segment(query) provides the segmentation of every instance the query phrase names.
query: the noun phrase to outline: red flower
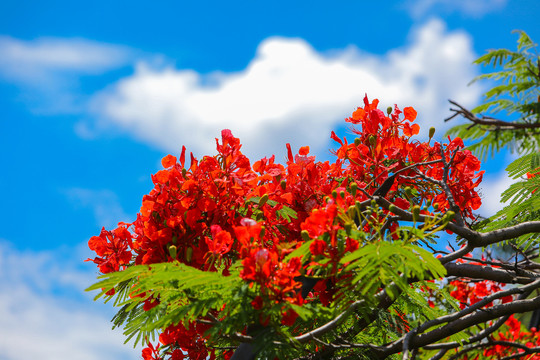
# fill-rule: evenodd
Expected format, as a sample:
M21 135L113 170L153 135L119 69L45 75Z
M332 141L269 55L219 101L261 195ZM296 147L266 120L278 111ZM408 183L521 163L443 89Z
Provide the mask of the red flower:
M410 208L411 204L406 200L400 197L394 200L394 204L398 207L404 210L408 210Z
M220 225L212 225L211 228L212 235L212 239L206 237L205 240L209 250L209 252L216 256L220 257L230 251L233 244L233 240L230 233L221 229Z
M288 309L288 310L282 313L282 317L281 321L282 325L288 326L292 326L296 320L298 316L298 315L294 310L290 309Z
M91 250L95 251L98 256L93 259L87 259L87 261L92 261L99 266L100 271L103 273L108 273L119 270L121 266L128 265L132 257L130 250L132 246L132 236L126 228L129 225L121 223L119 227L112 231L106 231L103 227L100 236L94 236L89 240L88 245Z
M173 167L176 162L176 157L171 155L166 155L162 160L162 166L165 168Z
M415 109L411 107L405 107L403 110L404 116L406 120L413 121L416 119L417 113Z
M262 309L263 305L263 300L261 296L256 296L252 302L251 303L254 309L258 310Z
M301 147L299 150L299 154L303 156L307 155L309 152L309 146L304 146L306 147Z
M319 239L315 239L310 245L310 252L315 256L319 255L323 255L327 246L327 243L324 241Z
M159 345L155 347L149 342L148 341L147 347L142 350L142 358L145 360L159 360L163 359L159 356Z
M352 252L356 251L359 247L359 243L357 240L349 238L347 238L346 243L345 252Z

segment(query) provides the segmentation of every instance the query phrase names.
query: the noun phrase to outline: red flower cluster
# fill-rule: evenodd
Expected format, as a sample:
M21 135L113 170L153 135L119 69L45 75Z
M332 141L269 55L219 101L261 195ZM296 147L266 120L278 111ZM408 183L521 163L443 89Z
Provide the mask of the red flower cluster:
M121 266L125 266L130 263L132 255L132 238L131 234L127 229L128 224L121 223L118 228L117 228L112 231L107 231L103 228L100 235L92 237L88 243L90 249L98 255L94 260L88 258L87 261L94 261L98 266L102 273L108 273L120 270Z
M477 282L465 282L459 279L449 283L454 288L450 293L452 297L453 297L459 301L461 310L478 302L487 296L498 292L503 289L504 285L496 282L495 281L485 280ZM501 298L500 302L504 304L512 301L514 297L510 295ZM474 261L470 261L469 264L481 266L481 263ZM464 263L467 261L458 258L457 263ZM493 305L491 302L484 307L489 307ZM470 253L465 256L468 257L473 257ZM496 268L499 266L491 265L492 267ZM483 256L481 260L486 260Z
M283 262L283 255L290 252L282 248L281 252L269 250L264 243L264 230L262 224L248 218L244 218L240 222L241 226L234 227L234 231L240 247L240 256L243 268L239 276L244 280L250 282L252 286L257 284L261 295L255 297L252 303L254 309L261 310L265 304L280 303L302 304L303 300L298 291L301 285L296 279L300 274L301 262L299 257L293 257L287 262ZM284 308L281 324L292 325L297 316L294 312ZM270 319L262 319L263 324Z
M93 260L103 273L122 270L125 266L177 261L204 271L221 271L225 276L233 261L242 260L241 278L258 292L251 303L255 310L262 310L268 305L283 304L280 324L293 325L297 316L288 304L302 305L304 301L299 292L301 285L297 280L300 274L309 274L311 265L326 266L328 278L346 277L337 263L348 252L353 252L361 246L358 240L348 235L354 220L350 208L369 199L395 173L395 181L384 195L389 201L406 210L422 203L437 204L439 212L451 209L448 193L440 184L448 184L453 200L465 216L472 217L472 211L479 207L480 199L475 189L482 179L479 161L468 151L460 150L464 145L459 138L445 144L414 141L409 138L419 132L419 126L413 123L417 112L409 107L401 111L397 107L387 116L377 108L378 101L369 102L366 96L363 108L358 108L347 121L362 127L353 131L358 137L352 144L332 133L331 137L341 146L335 152L335 162L316 162L314 156L309 156L309 147L302 147L295 156L287 143L288 154L285 166L275 163L275 157L261 159L253 164L242 154L240 141L228 130L222 130L221 142L216 139L217 155L204 157L199 161L191 154L189 168L185 165L186 150L184 146L179 159L169 154L162 161L163 169L152 176L154 188L143 200L137 219L131 224L120 224L118 228L110 232L103 230L100 236L91 238L88 246L98 254ZM214 350L207 348L203 325L191 323L186 330L183 325L168 326L159 339L171 359L182 359L186 353L190 359L214 357ZM286 257L305 241L315 239L309 246L314 261L304 264L299 257ZM312 289L310 299L319 298L324 304L329 300L327 288L321 282ZM142 352L146 360L163 357L156 348L149 346ZM402 189L407 186L413 187L417 193L413 199L405 196ZM160 301L149 296L147 310ZM385 220L382 216L369 219L375 222ZM368 233L373 230L367 224L363 229ZM323 265L315 259L327 258ZM463 299L472 302L468 292Z
M496 282L488 280L484 280L476 283L466 282L460 280L456 280L449 283L456 288L449 294L459 301L461 309L474 304L478 302L488 295L502 290L502 285ZM511 296L501 298L502 303L507 303L512 301L512 296ZM492 303L488 303L486 307L492 306Z
M496 345L486 346L482 352L483 357L479 355L472 359L489 358L500 358L506 356L516 355L516 353L523 353L523 350L510 345L513 343L522 344L530 348L536 347L540 346L540 335L534 327L528 332L519 321L512 314L498 332L493 334L489 337L490 341L488 345L492 343ZM449 294L460 302L460 308L463 309L480 301L484 298L503 290L504 285L493 281L485 280L477 282L468 282L459 279L450 282L450 286L454 289ZM509 295L496 300L502 304L508 303L513 301L513 296ZM524 355L522 359L535 360L540 360L540 355L536 354ZM482 263L475 261L470 261L466 263L474 265L482 266ZM494 303L488 303L482 308L486 309L492 306ZM458 258L457 263L464 263L467 261ZM464 257L472 257L470 253ZM461 359L469 359L467 355ZM485 261L485 257L482 257L481 261ZM492 264L491 266L497 268L497 266ZM507 342L498 344L496 342Z
M495 342L498 341L523 344L528 348L540 347L540 334L535 327L529 331L525 330L521 322L516 319L512 314L505 323L506 331L500 331L496 334L491 336L491 340ZM500 357L514 355L517 353L522 354L522 358L528 360L540 360L540 354L533 354L525 355L523 349L517 349L513 346L509 346L509 344L498 344L484 350L483 355L486 356Z
M342 141L334 133L331 137L342 146L335 152L339 159L349 162L344 174L354 178L359 187L371 189L372 194L393 173L399 173L390 189L397 194L399 189L409 186L414 186L420 198L437 206L442 212L451 209L447 193L441 189L434 189L433 182L422 183L422 179L431 179L439 182L445 180L449 187L456 205L462 211L463 215L472 218L472 211L478 209L482 202L475 189L482 180L483 171L479 171L481 162L468 150L460 150L464 146L462 140L457 138L444 145L437 142L432 145L428 142L411 141L410 137L419 132L419 126L411 123L415 120L417 113L413 108L407 107L402 113L396 105L391 115L387 116L377 108L378 100L369 103L366 96L364 100L365 108L360 108L346 121L362 126L361 130L353 128L353 132L359 136L353 144L348 144L346 140ZM400 173L411 164L418 164L418 166ZM403 208L403 203L395 205ZM403 112L404 120L399 118ZM451 162L451 166L444 167ZM413 184L411 177L415 179Z

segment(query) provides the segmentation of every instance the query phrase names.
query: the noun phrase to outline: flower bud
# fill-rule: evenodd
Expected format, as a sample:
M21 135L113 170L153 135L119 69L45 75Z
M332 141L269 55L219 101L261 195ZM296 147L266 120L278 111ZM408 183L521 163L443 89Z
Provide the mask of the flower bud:
M357 191L358 187L357 183L355 182L351 183L350 186L351 194L354 196L356 196Z
M360 145L361 141L361 139L359 138L355 138L354 143L356 146Z
M351 205L347 210L347 215L352 218L354 217L356 210L355 206L353 205Z
M340 194L339 194L342 199L346 198L345 197L345 191L341 190L343 191L340 191Z
M187 247L185 250L185 259L187 263L190 263L192 259L193 253L193 248L191 247Z
M266 204L266 203L268 200L268 194L265 194L260 198L259 203L259 207L261 207Z
M393 204L390 204L389 209L389 211L395 214L397 209L397 206Z
M430 127L429 132L429 139L430 139L434 136L436 128L435 130L435 127Z
M415 205L412 210L413 220L415 222L419 220L420 212L420 207L419 205Z
M355 222L349 221L348 221L344 223L344 228L347 234L351 234L350 233L353 227L354 223Z
M309 234L307 230L302 230L301 232L301 236L304 241L309 241L310 239L310 238Z
M412 197L412 191L411 187L407 186L407 188L406 186L404 190L405 194L409 197Z
M369 137L369 141L372 146L375 146L377 144L377 140L376 136L372 135Z
M355 200L355 207L357 212L360 213L362 210L362 206L361 202L357 200L356 202Z
M392 108L390 105L388 108L387 106L387 114L390 115L391 114L393 109Z
M282 190L286 190L286 182L287 181L283 180L280 182L280 186Z
M332 194L332 198L335 199L337 198L337 191L334 189L331 194Z
M176 259L177 255L177 247L174 245L170 245L168 251L169 249L169 255L170 255L172 259Z

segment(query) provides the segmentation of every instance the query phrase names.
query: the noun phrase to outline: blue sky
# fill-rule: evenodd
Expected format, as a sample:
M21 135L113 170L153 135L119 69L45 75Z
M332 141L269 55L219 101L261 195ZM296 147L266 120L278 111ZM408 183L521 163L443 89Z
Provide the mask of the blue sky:
M152 189L150 174L158 171L161 157L169 153L177 155L184 144L197 155L212 154L220 129L229 128L243 141L245 151L253 160L274 154L283 159L286 141L297 147L309 144L318 158L329 159L330 130L346 131L343 121L361 102L365 93L385 104L416 107L425 137L429 126L436 126L439 138L445 132L449 98L471 107L481 101L482 85L466 86L469 81L484 70L470 63L489 48L515 48L517 36L510 31L523 28L537 42L540 36L537 18L540 8L538 0L412 0L376 2L358 1L273 1L128 2L110 1L4 1L0 3L0 186L3 192L0 234L0 284L4 290L0 294L0 351L7 360L36 357L44 359L138 359L138 353L122 345L122 334L109 332L109 320L114 311L107 305L92 302L89 294L81 293L97 275L92 265L81 261L91 255L85 243L104 226L110 228L120 221L134 220L143 194ZM497 209L497 194L509 184L501 170L511 157L505 153L486 165L483 214L488 215Z

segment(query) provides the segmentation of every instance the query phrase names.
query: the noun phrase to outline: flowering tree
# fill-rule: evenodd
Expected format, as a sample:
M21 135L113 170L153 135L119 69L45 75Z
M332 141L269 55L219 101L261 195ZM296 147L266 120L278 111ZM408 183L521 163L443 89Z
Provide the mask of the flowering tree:
M103 274L91 290L102 289L100 294L120 308L113 320L114 326L123 327L128 340L144 343L143 359L266 359L425 358L517 358L540 359L540 337L535 329L526 330L516 316L540 308L538 263L530 257L537 250L540 225L532 207L499 214L488 224L473 213L482 204L478 193L482 178L481 163L458 136L443 143L433 141L434 128L430 129L428 142L413 139L422 130L414 122L417 114L413 107L378 109L378 101L366 99L348 120L356 137L351 141L330 133L336 144L333 161L318 162L305 146L296 152L287 144L288 155L285 164L277 163L274 156L251 163L241 152L241 142L227 129L216 142L217 154L187 161L184 146L178 159L170 154L162 160L163 169L152 176L154 189L143 197L141 209L134 223L120 223L117 228L91 238L88 245L98 255L92 260ZM482 250L496 244L510 244L516 253L508 262ZM458 246L445 252L435 245L443 232L457 234ZM529 191L519 199L537 204L536 187L524 186ZM534 161L530 179L522 184L537 184L538 160ZM513 175L521 176L524 166ZM539 138L532 128L531 136Z

